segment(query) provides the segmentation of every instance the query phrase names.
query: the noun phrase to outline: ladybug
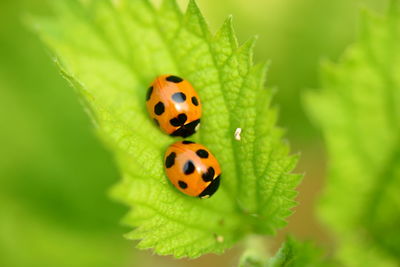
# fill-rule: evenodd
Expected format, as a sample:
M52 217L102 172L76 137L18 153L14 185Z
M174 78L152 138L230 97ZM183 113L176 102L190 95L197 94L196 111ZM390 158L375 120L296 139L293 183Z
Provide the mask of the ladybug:
M212 196L217 190L220 184L221 170L218 161L208 149L202 145L189 141L185 140L183 141L179 141L171 145L167 150L164 157L165 167L166 174L173 185L182 192L190 196L196 196L202 198L207 198Z
M166 133L172 136L176 136L187 137L195 133L199 127L202 110L202 106L199 97L197 93L189 82L177 76L171 75L161 75L155 79L149 88L147 93L146 102L148 112L158 126Z

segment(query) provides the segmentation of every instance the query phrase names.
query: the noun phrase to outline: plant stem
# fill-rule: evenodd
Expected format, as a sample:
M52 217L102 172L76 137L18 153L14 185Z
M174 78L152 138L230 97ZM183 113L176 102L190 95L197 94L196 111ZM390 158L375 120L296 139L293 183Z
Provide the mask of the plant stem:
M241 267L248 267L250 266L255 267L260 266L264 266L269 254L267 250L267 243L265 238L261 236L255 235L250 235L245 241L245 250L241 257L239 265Z

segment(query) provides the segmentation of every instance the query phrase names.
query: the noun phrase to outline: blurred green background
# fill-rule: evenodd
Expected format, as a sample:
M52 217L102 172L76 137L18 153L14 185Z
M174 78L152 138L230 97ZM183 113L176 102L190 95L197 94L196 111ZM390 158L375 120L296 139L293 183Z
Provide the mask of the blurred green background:
M23 26L22 15L30 12L42 14L49 12L45 0L0 0L0 9L0 266L193 266L232 266L237 260L237 248L222 256L206 256L194 261L177 261L167 257L152 256L150 252L138 252L134 250L134 244L123 239L122 234L128 230L119 226L119 222L125 211L124 207L111 201L107 195L108 188L118 180L118 173L109 154L98 141L87 117L74 92L61 77L46 51L34 35ZM387 7L387 0L229 0L224 1L197 0L213 31L217 30L226 16L232 13L240 42L255 34L259 35L255 56L256 61L271 60L268 85L279 88L274 104L279 106L281 116L279 124L287 129L287 136L295 152L302 151L302 157L298 170L308 174L300 187L299 206L296 210L296 214L289 219L289 227L285 230L301 237L316 239L327 247L331 246L329 236L316 220L313 211L315 199L323 183L325 162L322 144L317 131L312 128L300 104L301 91L311 88L318 88L318 67L321 60L326 59L336 60L346 47L355 39L359 7L366 6L374 10L381 11ZM185 7L187 0L182 0L178 2ZM279 243L283 231L275 242Z

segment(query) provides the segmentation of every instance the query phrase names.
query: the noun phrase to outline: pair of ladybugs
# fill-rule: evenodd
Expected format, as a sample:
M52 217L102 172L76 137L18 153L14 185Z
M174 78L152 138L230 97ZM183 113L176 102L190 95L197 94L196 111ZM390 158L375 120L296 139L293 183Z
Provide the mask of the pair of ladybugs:
M182 78L172 75L163 75L156 78L151 85L148 90L146 98L147 104L147 109L151 117L158 126L166 133L172 136L188 137L196 132L200 125L200 121L202 110L202 106L198 95L190 83ZM207 198L213 195L219 187L221 171L218 161L207 148L200 144L184 140L186 141L179 141L171 145L167 150L164 157L164 163L166 174L174 186L187 195Z

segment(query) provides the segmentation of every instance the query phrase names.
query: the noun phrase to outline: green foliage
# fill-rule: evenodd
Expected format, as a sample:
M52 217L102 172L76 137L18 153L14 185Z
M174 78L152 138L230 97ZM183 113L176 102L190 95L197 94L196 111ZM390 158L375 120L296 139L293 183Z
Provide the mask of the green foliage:
M281 142L282 131L275 127L276 111L269 108L272 92L264 88L266 64L252 64L253 38L239 47L232 26L232 19L228 18L216 35L211 34L206 23L194 1L190 2L186 13L181 13L174 0L165 0L159 10L146 0L131 1L55 1L56 18L35 20L42 38L56 56L56 60L64 75L82 95L89 112L95 123L99 134L114 154L123 177L122 182L112 191L115 197L132 207L124 222L136 228L126 236L131 239L140 239L138 248L153 248L157 254L172 254L177 257L196 257L209 252L220 253L249 232L271 234L278 228L285 225L285 219L294 205L295 187L302 176L290 174L296 163L297 157L288 156L288 146ZM172 73L188 79L198 91L203 103L203 113L201 129L192 139L206 145L217 157L222 165L223 173L220 190L210 199L202 200L186 196L174 189L164 175L162 158L165 150L175 140L160 132L148 117L145 108L145 91L155 76L164 73ZM235 128L243 128L240 142L234 139Z
M332 264L323 258L321 250L315 247L312 243L308 242L302 242L298 241L291 237L287 237L286 241L282 245L278 252L272 257L266 260L264 255L262 253L254 251L249 251L243 254L239 266L242 267L314 267L331 266Z
M240 39L256 33L260 36L254 51L257 59L270 59L272 63L268 78L269 83L278 87L279 91L274 98L275 102L279 104L279 122L287 128L289 140L299 148L307 155L307 150L314 140L316 131L312 128L301 105L300 96L303 88L315 88L318 84L318 69L321 57L328 58L337 58L348 44L354 40L357 18L356 14L360 5L371 7L375 10L381 10L386 7L388 0L303 0L299 1L293 0L280 1L276 0L229 0L225 1L205 0L199 0L203 11L209 19L211 26L218 25L218 19L230 13L235 15L235 29Z
M349 49L338 65L326 64L322 75L323 89L317 93L310 93L306 99L310 113L322 130L326 141L330 160L328 184L320 210L321 217L334 231L335 237L339 243L339 258L350 266L381 266L393 264L390 259L400 261L400 151L400 16L399 0L392 3L388 16L380 17L364 12L362 18L361 33L358 42Z
M282 246L275 256L268 260L266 267L305 267L330 266L328 262L323 261L323 259L321 255L321 251L312 244L308 242L300 242L294 239L295 238L288 237L286 241Z
M130 244L121 238L122 228L116 224L125 211L120 205L109 200L106 195L107 190L117 179L117 172L105 150L98 144L87 119L74 95L60 76L39 41L21 22L19 1L5 0L0 2L0 141L0 267L41 267L46 266L73 267L98 267L121 266L127 263L131 253ZM32 0L42 12L47 8L38 1Z

